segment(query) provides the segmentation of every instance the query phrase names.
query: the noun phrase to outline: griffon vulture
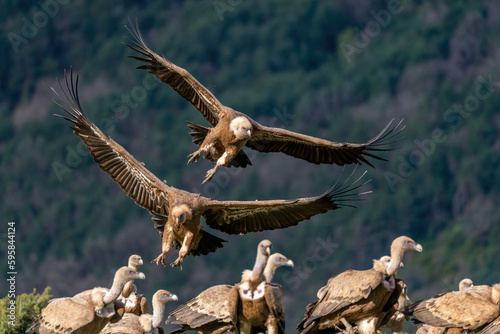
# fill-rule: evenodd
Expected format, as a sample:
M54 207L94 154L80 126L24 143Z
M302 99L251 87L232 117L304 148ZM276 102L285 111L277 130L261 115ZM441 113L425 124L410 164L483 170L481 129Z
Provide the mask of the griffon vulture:
M63 334L72 333L86 333L90 334L97 333L111 320L116 320L115 301L118 297L127 281L137 279L145 279L145 275L132 268L126 267L121 267L115 274L112 286L110 289L98 287L80 293L72 297L59 298L53 299L50 302L34 320L33 324L27 332L44 334L45 333Z
M401 236L393 241L391 247L391 261L387 264L375 259L373 269L361 271L349 270L329 279L327 286L320 295L320 299L308 305L306 309L305 317L297 328L299 333L309 333L336 327L345 326L347 333L353 333L352 323L357 325L359 333L363 334L375 332L379 316L390 308L396 301L400 293L397 288L399 286L394 279L394 274L400 266L405 251L422 251L422 246L406 236Z
M474 331L480 329L486 325L495 321L500 314L500 284L496 284L492 288L491 298L486 298L480 294L468 291L467 289L463 291L454 291L440 294L426 300L417 301L408 307L407 313L411 315L414 321L424 323L434 327L443 327L449 329L466 330L470 330Z
M461 328L456 328L436 327L432 326L428 324L422 324L418 326L417 334L442 334L446 331L450 334L455 333L459 334L463 332ZM473 280L466 278L459 282L458 287L459 287L458 291L465 291L469 289L474 287ZM482 286L478 292L483 294L484 292L488 293L484 287L491 288L487 286ZM409 307L411 303L407 305L407 309Z
M136 285L134 284L134 280L130 280L132 281L127 282L118 300L124 303L125 307L125 313L133 313L137 315L140 315L144 313L150 313L149 305L146 298L142 294L138 294ZM137 270L139 266L143 265L143 259L138 255L130 255L128 262L128 266Z
M274 253L269 258L263 274L264 281L261 284L265 292L264 293L265 307L261 307L263 315L262 316L261 325L252 326L252 333L285 333L285 314L282 289L281 285L272 282L277 269L283 266L289 266L293 268L294 264L292 260L290 260L280 253Z
M72 73L65 73L65 89L60 83L61 95L54 91L64 102L58 105L71 117L60 116L73 123L72 128L75 134L85 142L95 162L117 182L124 192L134 200L136 204L148 210L153 216L155 227L162 237L162 253L152 262L163 265L172 247L180 252L178 257L170 266L179 266L187 255L205 255L223 246L223 240L204 231L200 223L203 216L207 225L211 228L230 234L242 234L282 228L297 225L300 221L309 219L314 215L337 209L343 206L341 202L353 200L355 195L354 190L362 186L358 179L348 186L347 180L334 186L321 196L286 200L246 201L222 201L212 200L201 195L168 186L147 169L121 146L106 135L82 113L78 95L78 75L74 81Z
M131 313L126 313L119 322L109 324L100 332L103 334L139 334L158 333L158 329L163 321L165 304L171 301L177 301L178 299L176 295L164 290L158 290L153 296L152 300L153 308L153 314L143 314L139 316Z
M242 149L245 146L260 152L279 152L317 164L334 164L339 165L364 163L373 167L367 158L386 160L376 155L376 152L391 150L387 146L404 127L400 128L401 122L391 128L392 121L377 135L367 142L362 144L338 143L290 131L280 128L267 127L260 124L245 114L225 106L205 87L196 80L189 72L157 54L148 48L137 26L131 26L130 32L135 40L131 40L132 45L127 45L142 56L129 56L146 64L137 68L146 70L168 85L198 109L213 128L209 128L188 122L193 141L200 148L189 156L189 162L196 162L203 153L208 160L214 163L215 167L207 172L204 183L210 180L221 166L245 167L252 164Z
M135 268L133 269L138 270L139 267L143 265L143 261L141 257L138 255L134 254L129 257L128 262L128 267ZM133 291L134 280L130 280L132 281L128 281L124 287L120 296L119 299L123 301L122 298L127 298Z
M182 325L182 327L171 333L179 333L189 330L194 330L200 333L211 333L215 334L232 333L238 332L238 312L240 312L240 300L239 289L246 290L244 294L250 296L260 282L264 279L263 272L265 269L272 245L269 240L262 240L257 247L257 255L253 270L249 272L244 271L242 277L242 281L234 286L226 285L220 285L214 286L204 291L194 298L171 311L166 322L168 324L173 324Z

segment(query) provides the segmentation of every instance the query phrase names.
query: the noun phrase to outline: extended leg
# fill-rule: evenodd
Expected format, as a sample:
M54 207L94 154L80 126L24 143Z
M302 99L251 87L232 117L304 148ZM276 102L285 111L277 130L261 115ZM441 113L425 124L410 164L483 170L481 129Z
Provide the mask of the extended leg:
M156 259L151 262L159 265L160 263L165 266L165 260L167 257L170 251L171 246L173 239L173 233L172 228L168 227L168 222L165 226L163 235L162 244L162 252Z
M202 153L208 153L211 148L213 147L213 143L205 145L201 145L199 149L191 154L187 156L190 158L189 159L187 164L194 162L197 162Z
M189 252L191 248L191 244L194 236L192 232L187 232L187 233L183 241L182 247L179 251L179 255L177 259L172 263L171 262L171 267L174 267L179 266L182 270L182 262Z
M225 152L217 161L215 167L207 171L205 180L201 183L203 184L207 182L212 179L216 172L218 167L224 166L228 161L229 161L227 152Z

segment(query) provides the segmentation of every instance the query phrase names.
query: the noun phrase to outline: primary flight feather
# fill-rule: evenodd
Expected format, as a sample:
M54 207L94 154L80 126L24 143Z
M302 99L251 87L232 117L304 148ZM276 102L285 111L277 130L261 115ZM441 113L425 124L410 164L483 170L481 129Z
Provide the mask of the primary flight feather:
M198 109L213 128L209 128L188 122L188 126L194 141L200 149L189 155L189 162L196 162L203 153L207 160L214 162L215 167L207 172L204 183L210 180L221 166L245 167L252 164L242 149L245 146L261 152L279 152L317 164L333 164L340 165L364 163L373 167L367 158L386 160L378 156L374 152L391 150L385 146L395 140L395 136L403 129L400 122L396 125L391 127L393 120L375 137L363 144L339 143L302 134L283 129L264 126L244 114L224 105L205 87L199 82L186 70L176 65L148 48L137 26L131 26L130 32L134 38L128 46L141 55L129 57L147 63L137 68L147 70L163 82L169 85L178 93Z
M351 184L347 184L347 180L334 186L321 196L288 200L242 201L219 201L169 186L158 178L121 146L105 134L83 114L78 95L78 75L74 79L72 71L68 75L65 71L65 84L60 86L61 94L54 91L63 102L59 105L69 116L60 116L73 123L72 129L77 136L84 141L94 160L122 189L138 205L148 210L153 216L154 225L162 237L162 252L153 262L157 264L165 264L165 260L172 248L178 250L180 256L170 265L179 267L187 255L205 255L223 246L223 240L204 231L200 223L201 216L205 218L206 223L210 228L230 234L242 234L282 228L297 225L300 221L309 219L314 215L350 205L343 203L357 199L355 190L362 186L359 178Z

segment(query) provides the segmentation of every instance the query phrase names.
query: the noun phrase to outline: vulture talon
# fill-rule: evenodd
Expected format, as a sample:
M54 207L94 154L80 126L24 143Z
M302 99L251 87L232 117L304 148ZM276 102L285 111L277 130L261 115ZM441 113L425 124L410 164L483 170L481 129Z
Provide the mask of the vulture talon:
M363 164L373 167L369 159L378 160L386 160L377 153L392 150L392 144L400 140L399 134L404 128L401 121L395 125L391 125L394 121L393 119L373 138L363 143L356 143L336 142L280 128L265 126L260 124L245 114L237 111L221 103L211 91L200 83L192 74L151 50L146 44L137 24L128 29L132 36L128 46L138 54L130 56L143 64L137 68L146 70L160 80L175 90L179 95L192 104L213 127L205 127L189 122L190 133L200 152L205 153L204 158L214 162L220 157L226 155L227 160L218 167L223 166L234 160L234 167L252 165L242 149L244 146L259 152L278 152L316 164L335 164L341 166L348 164ZM189 162L195 161L193 154Z
M157 265L162 264L164 266L165 266L165 262L164 259L163 254L160 254L157 258L151 261L151 263L153 263Z
M182 271L182 260L181 262L179 258L177 259L169 265L173 268L175 267L179 267Z
M199 150L197 151L196 151L188 155L188 157L189 159L187 164L194 163L192 162L196 162L198 161L201 154Z
M204 184L212 179L216 172L216 168L214 168L207 171L205 180L201 183Z
M124 148L107 136L93 123L86 117L81 108L78 93L78 77L71 72L65 73L64 82L59 83L60 92L53 90L57 97L63 101L58 104L67 115L62 117L73 124L73 132L84 142L97 165L108 174L135 203L152 214L154 227L160 233L162 240L161 255L151 262L164 265L173 246L179 253L181 263L186 256L205 255L222 247L225 241L201 229L200 221L202 217L209 228L228 234L243 234L268 230L289 228L320 214L343 207L352 206L351 202L358 200L358 196L369 192L358 193L358 189L366 184L361 182L364 174L351 182L352 177L339 181L323 194L317 196L284 200L238 201L223 201L213 200L198 193L193 193L167 185L159 179ZM193 159L198 155L208 154L213 160L218 157L214 168L208 172L205 182L211 179L218 168L225 166L237 152L225 153L220 156L211 152L215 144L209 143L193 154ZM233 126L245 125L241 116L232 121Z

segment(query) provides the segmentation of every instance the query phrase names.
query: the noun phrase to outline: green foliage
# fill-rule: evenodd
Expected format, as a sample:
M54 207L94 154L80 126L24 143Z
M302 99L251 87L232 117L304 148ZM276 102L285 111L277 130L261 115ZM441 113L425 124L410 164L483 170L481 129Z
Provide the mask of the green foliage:
M229 241L220 251L200 258L187 257L183 272L144 265L148 280L140 282L142 292L151 296L156 288L168 288L186 300L212 284L237 282L241 270L252 266L255 246L262 237L272 238L274 249L292 258L297 266L290 276L276 275L286 290L288 324L297 323L317 290L329 277L347 268L369 268L371 259L387 253L392 238L405 233L424 245L424 252L410 258L411 263L401 273L407 281L412 299L449 289L442 282L455 282L468 275L480 284L494 283L500 273L494 265L500 242L500 217L499 130L498 45L500 32L498 3L481 1L401 1L402 9L348 61L340 46L355 43L358 32L377 21L372 14L386 10L390 1L221 1L119 2L77 1L60 4L57 14L16 48L8 38L10 32L22 35L23 23L41 10L41 2L28 3L6 2L0 7L10 18L1 22L4 33L0 46L5 53L0 64L0 181L5 195L0 216L16 222L16 268L20 274L19 289L26 291L51 285L56 296L70 295L97 285L106 286L115 269L133 252L141 254L147 263L158 255L161 243L146 211L137 206L98 168L79 139L72 134L67 122L51 115L62 112L53 103L50 89L71 65L80 75L81 105L89 118L168 184L218 199L247 200L317 196L336 182L342 169L334 166L316 166L278 154L254 154L251 168L227 170L229 177L200 185L209 164L204 160L186 167L186 156L195 150L186 126L186 120L208 125L196 109L163 83L147 88L145 95L138 95L150 74L135 68L139 62L126 57L134 53L125 46L129 34L124 26L137 19L147 44L155 51L188 70L223 103L250 116L266 125L270 124L336 141L363 142L377 134L391 118L405 119L404 139L395 145L400 149L380 153L389 162L373 161L376 169L366 168L372 194L356 203L357 209L347 208L319 216L289 229L241 236L217 235ZM295 288L287 278L296 278L314 252L318 238L327 236L339 247ZM492 93L465 117L452 110L475 94L481 78L493 77ZM432 143L434 130L441 130L444 140ZM219 13L215 5L222 3L226 10ZM0 257L0 267L5 267L5 257ZM352 170L345 166L344 177Z
M52 296L50 294L51 287L46 287L42 294L37 294L35 288L31 294L24 293L16 296L14 305L14 299L11 299L7 296L0 300L0 332L6 334L15 334L24 333L31 325L35 317L40 314L42 309L47 305Z

